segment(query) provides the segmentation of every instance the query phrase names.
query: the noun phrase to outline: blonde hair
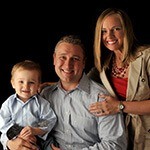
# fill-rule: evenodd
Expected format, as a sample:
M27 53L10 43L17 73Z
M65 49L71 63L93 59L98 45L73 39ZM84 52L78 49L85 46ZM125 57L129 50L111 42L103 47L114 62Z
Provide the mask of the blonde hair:
M123 49L123 58L122 63L125 63L130 61L134 59L135 59L136 50L136 46L134 42L136 39L133 31L133 27L130 19L127 14L123 11L119 9L113 8L109 8L105 10L104 10L98 18L96 24L95 30L94 45L94 61L95 65L99 72L101 72L103 68L104 69L105 69L109 67L109 64L112 57L113 53L112 51L108 51L106 47L103 45L102 40L102 28L103 20L107 17L113 14L114 14L118 15L124 32Z
M15 71L19 69L32 70L36 70L38 72L39 76L39 82L41 82L41 78L42 74L40 65L39 64L34 62L34 61L29 60L25 60L23 61L22 61L14 65L11 72L11 81L13 78L15 72L17 72Z

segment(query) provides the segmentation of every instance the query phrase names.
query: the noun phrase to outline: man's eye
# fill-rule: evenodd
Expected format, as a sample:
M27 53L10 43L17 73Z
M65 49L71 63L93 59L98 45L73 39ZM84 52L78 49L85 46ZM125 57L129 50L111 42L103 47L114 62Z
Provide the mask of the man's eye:
M76 61L80 61L80 58L76 57L74 57L73 60Z
M60 60L65 60L65 58L66 57L62 56L61 55Z

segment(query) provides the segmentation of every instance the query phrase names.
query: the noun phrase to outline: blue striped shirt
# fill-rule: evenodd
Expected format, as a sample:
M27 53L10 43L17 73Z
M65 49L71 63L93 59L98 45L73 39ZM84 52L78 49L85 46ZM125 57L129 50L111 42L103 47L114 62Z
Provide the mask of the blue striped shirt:
M97 98L99 93L108 94L106 90L103 86L91 80L84 74L80 81L78 86L74 89L70 91L66 91L61 88L60 82L54 85L46 87L40 94L50 101L55 112L58 117L58 121L56 125L53 129L54 131L54 135L62 150L100 150L98 149L105 150L126 150L127 144L123 117L121 113L100 117L96 117L91 114L88 110L88 108L91 103L103 100L104 99Z
M13 125L16 123L17 124L21 126L27 126L38 127L48 132L41 138L46 139L47 135L51 130L54 126L56 122L56 116L52 108L50 103L39 95L36 95L32 97L26 102L25 103L18 98L16 94L12 94L2 105L0 111L0 130L2 133L1 137L1 141L4 147L6 146L6 143L8 139L6 135L7 130Z

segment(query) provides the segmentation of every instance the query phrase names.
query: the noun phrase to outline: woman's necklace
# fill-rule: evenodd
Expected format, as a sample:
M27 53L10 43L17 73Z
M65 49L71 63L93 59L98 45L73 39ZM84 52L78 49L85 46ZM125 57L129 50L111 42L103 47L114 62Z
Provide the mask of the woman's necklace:
M127 71L127 69L129 65L128 63L126 64L122 67L117 67L117 66L114 59L113 58L112 69L112 76L119 78L124 78L125 75Z

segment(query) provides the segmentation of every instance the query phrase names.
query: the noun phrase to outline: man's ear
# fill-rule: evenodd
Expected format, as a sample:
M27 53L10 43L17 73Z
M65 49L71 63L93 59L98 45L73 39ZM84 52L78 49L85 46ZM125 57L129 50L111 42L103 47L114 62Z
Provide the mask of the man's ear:
M56 53L54 51L53 56L53 65L55 65L55 61Z

